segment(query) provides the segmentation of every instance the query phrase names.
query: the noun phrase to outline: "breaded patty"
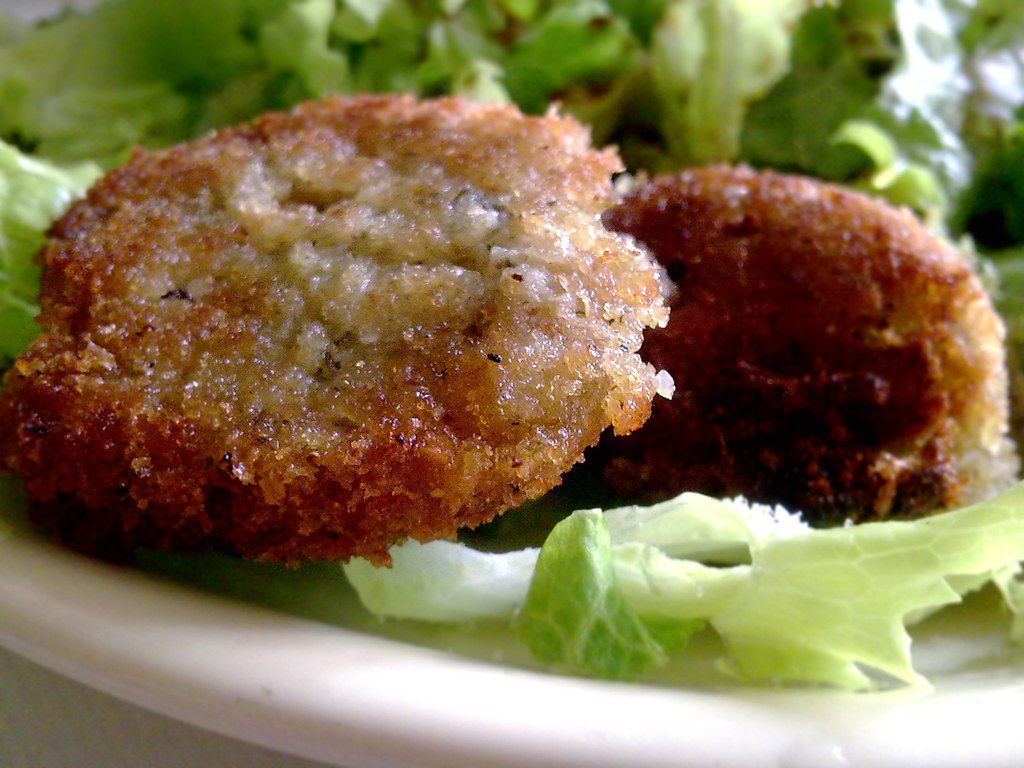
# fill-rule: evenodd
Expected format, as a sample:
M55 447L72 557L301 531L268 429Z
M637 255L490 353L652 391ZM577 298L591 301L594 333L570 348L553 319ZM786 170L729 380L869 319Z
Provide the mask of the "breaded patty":
M620 491L658 499L687 489L781 503L819 518L851 516L862 519L912 515L984 498L1012 482L1017 460L1007 433L1008 408L1002 325L982 285L960 254L928 233L909 212L821 182L740 167L707 167L657 179L637 190L605 216L610 228L632 235L651 249L676 284L668 327L649 332L641 355L672 374L677 388L673 400L656 402L653 418L639 433L610 442L605 475Z
M514 107L392 97L323 100L160 152L137 152L127 165L107 175L55 225L43 251L42 336L11 368L0 403L0 446L7 468L24 479L37 518L80 547L109 550L138 545L172 548L216 548L270 560L363 556L386 563L388 546L409 537L427 541L482 522L553 487L608 425L624 433L644 423L658 384L655 370L637 356L643 328L665 322L659 267L629 239L606 231L599 216L612 202L610 178L621 166L614 152L591 150L587 132L570 118L522 116Z

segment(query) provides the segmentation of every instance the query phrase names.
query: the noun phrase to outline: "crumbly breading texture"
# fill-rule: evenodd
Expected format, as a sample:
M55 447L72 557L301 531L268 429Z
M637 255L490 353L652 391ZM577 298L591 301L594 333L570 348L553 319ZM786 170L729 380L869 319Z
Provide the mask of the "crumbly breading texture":
M610 176L621 167L615 153L590 149L588 133L570 118L523 116L512 107L388 96L318 101L161 152L137 152L127 165L109 174L54 226L43 257L42 335L10 371L0 403L0 438L7 467L25 480L37 517L80 546L106 550L141 544L165 548L222 548L250 557L287 561L360 555L385 563L387 546L409 537L430 540L481 522L552 487L608 425L623 433L644 423L657 385L654 370L636 355L644 327L665 322L659 269L640 248L603 227L599 216L612 202Z
M962 256L930 235L910 213L818 181L740 167L710 167L659 178L640 188L605 216L610 228L633 235L652 250L677 285L668 327L650 332L642 350L644 358L671 373L678 388L672 402L656 402L652 419L641 431L608 444L606 476L623 492L659 499L688 489L784 503L819 518L911 516L981 498L1011 483L1018 464L1007 434L1007 395L1002 324L980 282Z

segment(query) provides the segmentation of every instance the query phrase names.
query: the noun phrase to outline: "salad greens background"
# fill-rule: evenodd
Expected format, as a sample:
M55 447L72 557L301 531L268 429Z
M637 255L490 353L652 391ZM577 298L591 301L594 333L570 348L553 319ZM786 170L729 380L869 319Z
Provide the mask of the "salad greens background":
M38 268L33 260L50 222L103 171L124 161L134 146L160 147L321 94L394 91L515 102L527 112L541 113L553 102L591 125L596 143L616 142L631 169L657 172L705 162L738 161L835 180L913 208L940 233L978 249L998 269L997 297L1011 333L1011 355L1024 356L1024 4L1017 0L291 0L108 0L87 13L70 12L35 27L0 19L0 364L13 358L33 337ZM1024 491L1019 487L990 502L919 521L812 532L786 511L687 495L657 507L573 513L557 524L541 547L486 554L452 542L397 547L392 571L353 562L344 569L366 607L377 613L433 621L497 620L510 625L538 659L555 667L607 677L633 677L682 648L691 634L708 625L724 640L730 670L744 678L868 688L882 679L921 684L910 662L907 625L991 581L1016 609L1024 599L1014 575L1024 552ZM296 584L295 575L215 557L203 562L221 584ZM174 572L182 567L174 557L141 554L145 566ZM281 602L299 606L315 577Z

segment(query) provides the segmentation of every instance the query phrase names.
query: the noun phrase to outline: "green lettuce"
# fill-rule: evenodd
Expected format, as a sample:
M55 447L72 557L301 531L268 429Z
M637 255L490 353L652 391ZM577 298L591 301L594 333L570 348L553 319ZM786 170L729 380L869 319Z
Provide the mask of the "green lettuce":
M437 541L423 544L413 541L392 549L392 568L378 568L361 559L354 559L344 566L345 574L356 589L364 606L376 614L432 621L466 621L491 618L508 618L520 604L538 559L538 549L529 548L499 555L480 552L460 543Z
M765 98L752 105L743 127L741 157L755 164L804 173L853 185L928 215L935 224L985 235L992 230L991 187L1007 190L1007 139L1013 132L1024 98L1024 10L1013 0L846 0L806 12L795 31L790 71ZM1015 189L995 204L1008 214L1007 198L1020 202Z
M615 575L628 601L640 614L676 618L704 617L723 639L729 653L728 667L742 678L783 682L811 682L853 689L870 688L874 683L864 670L876 670L906 684L924 683L912 667L906 623L961 599L961 590L1013 570L1024 551L1024 486L1019 486L988 502L910 523L893 522L758 536L750 548L750 564L717 569L669 557L652 545L629 545L621 550Z
M1010 127L1004 128L998 137L994 137L983 158L960 216L959 228L970 230L979 244L990 249L1002 250L1024 242L1024 123L1015 123Z
M987 253L980 264L995 271L993 291L996 307L1006 326L1006 341L1010 388L1011 418L1011 433L1019 445L1024 444L1024 247L1017 247Z
M615 16L607 4L598 0L553 5L549 11L536 21L533 29L518 40L502 62L506 70L506 84L512 98L527 111L542 112L553 98L571 87L580 88L610 82L630 69L637 44L626 21Z
M68 15L55 22L37 27L0 49L0 136L15 140L21 145L58 162L96 161L108 166L120 162L133 145L162 146L191 136L200 100L251 66L257 54L255 42L248 38L247 28L255 5L227 0L126 0L104 3L90 13Z
M987 257L994 266L997 274L997 284L995 288L996 305L1008 328L1010 340L1020 342L1024 339L1024 248L1019 247L988 253Z
M804 15L794 35L792 69L764 99L752 106L743 130L743 156L755 164L796 171L854 185L930 215L941 224L971 179L972 156L959 136L965 119L966 80L963 50L958 37L958 16L946 10L938 0L849 0L837 5L823 6Z
M552 4L528 0L481 0L417 2L394 0L108 0L87 14L71 14L31 30L5 26L0 41L0 137L59 163L91 159L108 168L124 160L132 146L160 147L187 139L207 130L330 93L402 91L425 97L453 93L480 100L517 101L526 111L543 112L551 100L580 89L603 89L633 67L635 54L641 47L631 23L602 0L568 0ZM642 28L652 22L643 13L635 19Z
M106 167L121 162L132 145L162 146L277 108L329 93L402 91L425 97L453 93L480 100L513 101L528 112L543 112L553 100L594 127L595 140L617 142L628 162L647 171L673 170L695 162L742 161L842 182L912 207L957 233L966 228L1003 247L1022 240L1019 141L1014 135L1024 97L1024 12L1015 0L693 0L428 0L107 0L91 13L70 15L30 31L8 23L0 33L0 138L60 163L91 159Z
M0 141L0 364L5 365L27 345L38 332L34 319L38 312L36 298L39 288L39 266L33 259L45 240L45 232L54 218L62 213L72 200L82 194L98 175L99 168L92 163L64 168L30 158L11 146Z
M613 679L631 679L650 668L660 666L667 660L666 650L679 648L705 623L699 618L669 619L655 616L650 626L627 603L617 584L611 536L601 514L595 509L573 514L554 528L541 551L522 606L516 615L515 624L519 635L538 661L545 664Z
M304 97L317 97L331 93L345 92L351 89L351 77L348 59L343 53L328 46L336 9L335 0L302 0L288 6L280 16L263 26L259 34L259 50L268 71L273 74L289 74L293 76L292 93L286 96L286 100L298 100Z
M917 686L927 683L913 668L907 626L993 580L1011 597L1024 594L1011 578L1024 554L1024 483L989 501L912 522L885 522L823 530L810 529L786 510L689 494L655 506L576 512L556 526L540 551L482 554L453 541L396 547L393 569L374 569L354 561L345 572L369 608L382 615L449 622L453 606L461 604L459 619L513 617L518 633L541 660L582 673L615 678L634 675L664 662L668 649L678 650L691 633L706 623L721 637L728 654L723 666L743 680L812 683L857 690L874 687L886 679ZM485 572L493 583L497 572L505 574L499 597L492 604L478 594L462 602L465 584ZM452 561L474 559L471 567L451 569ZM412 547L413 568L404 550ZM444 605L433 614L428 605Z
M739 154L741 133L749 104L766 94L790 68L791 27L812 4L809 0L681 0L670 5L654 30L651 57L652 74L662 113L660 126L670 161L676 166L736 159Z
M7 510L14 510L24 508L26 501L25 493L20 483L14 477L4 476L0 478L0 508ZM14 525L7 515L0 515L0 539L6 538L12 532Z

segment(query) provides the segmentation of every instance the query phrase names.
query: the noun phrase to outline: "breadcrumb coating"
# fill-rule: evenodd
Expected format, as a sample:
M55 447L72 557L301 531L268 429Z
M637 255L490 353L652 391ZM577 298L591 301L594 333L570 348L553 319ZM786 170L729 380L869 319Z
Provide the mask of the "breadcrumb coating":
M666 321L660 268L629 239L605 230L600 215L613 202L610 179L621 166L614 152L591 150L588 133L571 118L522 116L514 107L384 96L323 100L159 152L137 151L127 165L107 175L53 227L45 250L41 324L45 332L13 366L0 399L0 448L7 468L24 479L36 518L79 547L110 554L138 545L162 548L217 548L272 561L363 556L385 564L388 547L409 537L425 540L449 536L550 489L609 424L622 434L643 424L658 384L655 370L637 356L643 329Z
M668 327L649 332L641 355L672 374L677 390L672 401L657 401L651 421L641 431L607 444L605 476L622 492L654 499L689 490L781 503L820 519L908 517L984 498L1012 483L1018 464L1009 437L1003 326L979 280L959 253L930 234L911 213L816 180L722 165L662 177L638 189L605 216L610 228L632 235L651 249L676 284Z

